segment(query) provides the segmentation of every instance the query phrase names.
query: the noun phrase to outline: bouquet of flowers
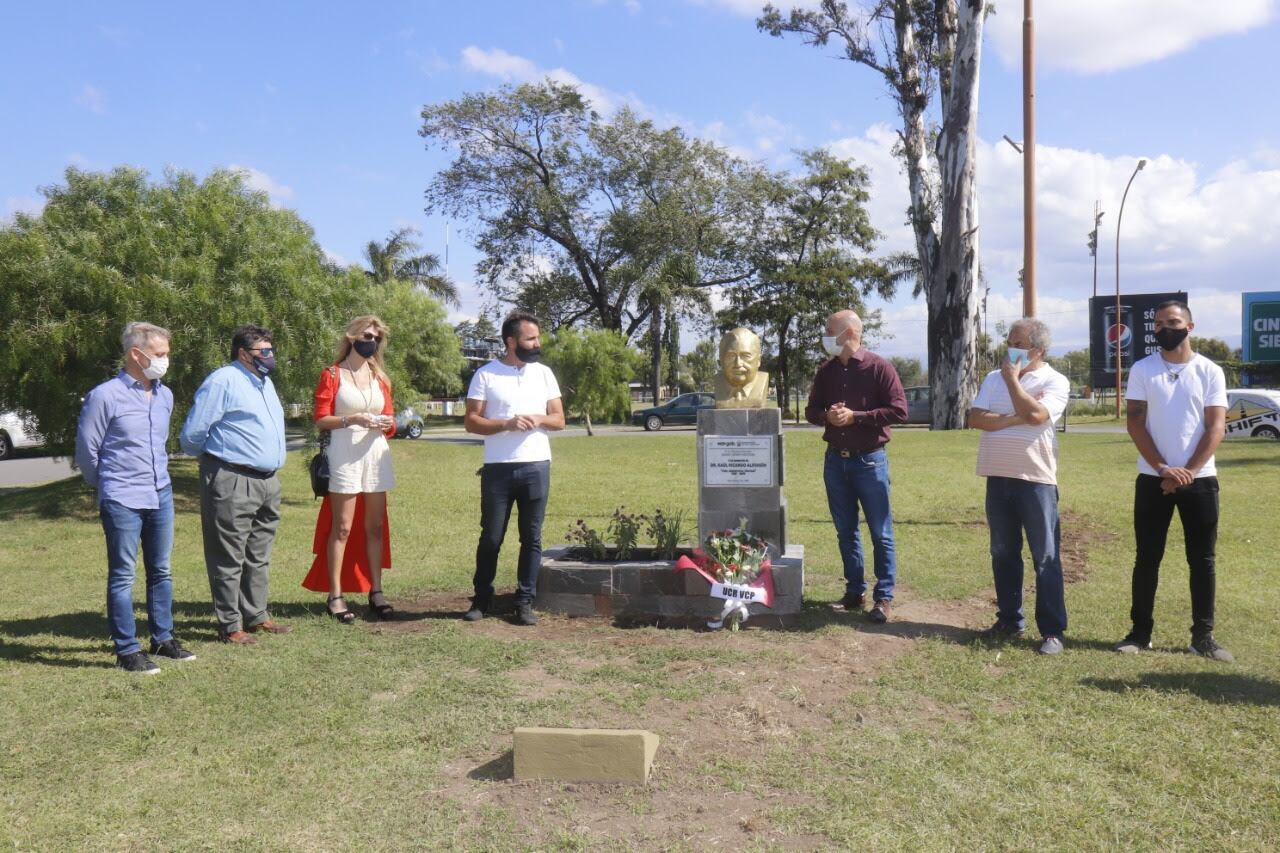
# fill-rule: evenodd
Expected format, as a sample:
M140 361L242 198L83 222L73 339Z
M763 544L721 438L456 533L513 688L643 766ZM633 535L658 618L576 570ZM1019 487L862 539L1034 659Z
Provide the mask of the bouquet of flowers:
M675 566L676 570L695 570L711 583L710 596L725 600L719 618L708 621L708 627L715 630L728 623L730 630L735 631L749 618L748 603L760 603L771 608L774 592L767 543L746 530L746 519L741 519L738 528L712 532L705 540L703 549L695 551L692 557L681 557Z

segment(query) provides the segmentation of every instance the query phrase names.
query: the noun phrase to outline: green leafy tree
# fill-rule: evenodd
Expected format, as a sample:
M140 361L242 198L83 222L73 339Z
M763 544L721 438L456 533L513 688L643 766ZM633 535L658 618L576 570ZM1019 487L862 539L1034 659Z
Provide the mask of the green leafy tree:
M196 388L209 371L228 362L231 333L250 321L272 329L280 352L278 373L272 375L284 402L309 402L319 369L331 359L333 338L354 313L366 284L357 270L331 272L309 226L292 211L272 208L265 193L250 191L240 173L216 170L201 182L189 173L170 171L153 183L142 170L120 167L106 174L67 169L64 184L43 188L48 202L39 216L18 215L12 224L0 228L0 312L8 320L0 332L0 406L30 409L53 450L64 453L72 447L81 397L120 366L119 334L127 321L146 319L173 331L172 366L165 379L175 394L174 432L181 424Z
M427 293L444 303L457 307L460 303L457 287L444 276L437 256L429 253L415 254L421 246L413 237L418 233L415 228L405 227L391 232L385 241L370 240L365 249L365 256L370 268L366 273L374 282L384 284L396 279L411 281Z
M744 280L752 274L751 251L760 222L760 207L749 204L753 170L712 144L688 138L680 129L660 130L625 109L607 120L590 111L576 88L548 81L475 94L424 108L420 133L429 143L457 152L452 164L434 178L426 190L427 208L478 221L479 275L498 299L538 315L549 330L584 324L621 332L626 340L648 329L653 383L658 384L663 318L671 313L706 305L705 289Z
M628 384L641 368L643 357L628 345L624 337L616 331L600 329L575 330L562 329L547 336L544 342L545 360L555 374L561 389L566 412L582 414L588 435L593 435L592 419L625 420L630 414L630 399Z
M925 374L919 359L897 356L893 356L890 360L898 374L903 386L912 386L925 384L927 378Z
M1209 337L1192 337L1192 343L1193 349L1200 354L1219 364L1238 360L1229 345L1221 339Z
M770 226L762 234L757 247L759 276L730 290L730 307L719 317L722 325L746 325L764 329L776 348L773 375L779 400L789 400L798 374L808 373L821 355L817 347L827 315L849 307L863 314L862 297L874 291L887 298L894 293L898 277L882 263L868 256L879 234L872 227L864 205L868 199L866 171L821 149L800 153L806 171L797 176L772 175ZM863 323L874 326L869 317Z
M703 340L698 342L694 349L682 356L686 370L690 377L695 390L709 391L713 389L714 378L719 369L718 359L717 344L710 340Z
M391 327L390 345L387 350L387 367L398 402L408 402L413 395L451 396L461 391L461 373L465 364L453 329L448 323L442 305L411 281L391 280L370 294L372 310Z

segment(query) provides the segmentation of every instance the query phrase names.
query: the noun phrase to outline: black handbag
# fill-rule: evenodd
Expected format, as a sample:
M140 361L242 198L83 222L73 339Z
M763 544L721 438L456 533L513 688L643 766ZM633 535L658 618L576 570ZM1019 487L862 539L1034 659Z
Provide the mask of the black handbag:
M321 498L329 494L330 469L326 450L329 444L332 432L328 430L322 430L318 453L309 461L309 472L314 498ZM331 377L336 377L336 370L331 366L329 370Z

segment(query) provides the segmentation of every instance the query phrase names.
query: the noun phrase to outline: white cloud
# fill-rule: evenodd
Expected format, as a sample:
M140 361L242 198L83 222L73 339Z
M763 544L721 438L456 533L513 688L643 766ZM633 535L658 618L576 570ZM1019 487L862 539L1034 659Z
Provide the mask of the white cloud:
M1266 150L1247 160L1236 161L1208 174L1195 163L1155 154L1135 179L1125 204L1121 238L1121 287L1124 294L1186 290L1197 320L1197 334L1221 338L1236 346L1240 336L1240 292L1275 289L1280 256L1280 165ZM1121 197L1140 155L1106 156L1097 153L1042 145L1037 147L1037 313L1053 326L1057 352L1087 344L1087 300L1093 291L1093 261L1085 244L1092 225L1094 199L1100 199L1104 215L1099 235L1098 294L1115 293L1115 225ZM1017 275L1022 265L1022 158L1004 143L983 141L979 146L978 172L981 257L991 293L988 306L993 334L996 322L1015 320L1022 310ZM868 206L874 224L885 235L877 251L915 251L911 232L904 222L908 200L905 177L891 151L896 136L886 125L875 125L862 136L838 140L830 148L867 166L872 176L872 198ZM886 330L895 336L882 347L887 354L922 355L926 329L924 303L911 301L908 290L892 304L872 303L885 309Z
M4 215L0 217L0 223L8 224L13 222L17 213L21 213L31 216L38 216L42 211L46 203L46 199L28 196L9 196L4 199Z
M321 246L322 252L327 262L334 265L345 268L351 265L351 262L343 256L337 253L332 251L325 247Z
M278 208L283 207L285 202L293 197L294 193L292 188L277 181L265 173L253 168L233 163L227 168L244 174L246 184L250 189L268 194L272 206Z
M75 98L75 102L97 115L102 115L106 113L105 98L103 92L93 85L85 83L80 92Z
M487 51L472 45L462 50L462 61L465 68L499 78L505 82L525 83L546 79L575 87L588 102L593 109L602 114L610 114L625 105L644 115L653 115L656 111L631 94L623 95L585 81L565 68L543 69L531 60L496 48Z
M1037 64L1086 73L1106 72L1156 61L1188 49L1198 42L1224 35L1240 33L1267 23L1274 14L1275 0L1234 0L1209 4L1199 0L1039 0L1034 9ZM1021 66L1022 10L1020 3L1000 4L999 11L988 20L988 29L998 54L1007 66Z

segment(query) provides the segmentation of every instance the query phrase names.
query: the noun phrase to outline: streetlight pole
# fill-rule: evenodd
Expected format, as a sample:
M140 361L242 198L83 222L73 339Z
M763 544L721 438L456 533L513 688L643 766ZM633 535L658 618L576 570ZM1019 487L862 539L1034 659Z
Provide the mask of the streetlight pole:
M1104 213L1100 208L1100 201L1095 199L1095 217L1094 228L1090 235L1090 248L1093 259L1093 297L1097 298L1098 240L1100 223Z
M1024 191L1024 254L1023 277L1023 316L1034 317L1036 313L1036 256L1035 181L1035 97L1033 0L1024 0L1023 45L1023 152Z
M1121 388L1123 369L1123 350L1121 346L1121 335L1120 328L1122 320L1120 286L1120 228L1122 220L1125 201L1130 188L1139 171L1143 169L1147 163L1146 159L1140 159L1126 186L1117 218L1115 254L1116 304L1115 324L1116 332L1116 414L1117 420L1121 415ZM1131 340L1134 333L1134 329L1129 329Z

